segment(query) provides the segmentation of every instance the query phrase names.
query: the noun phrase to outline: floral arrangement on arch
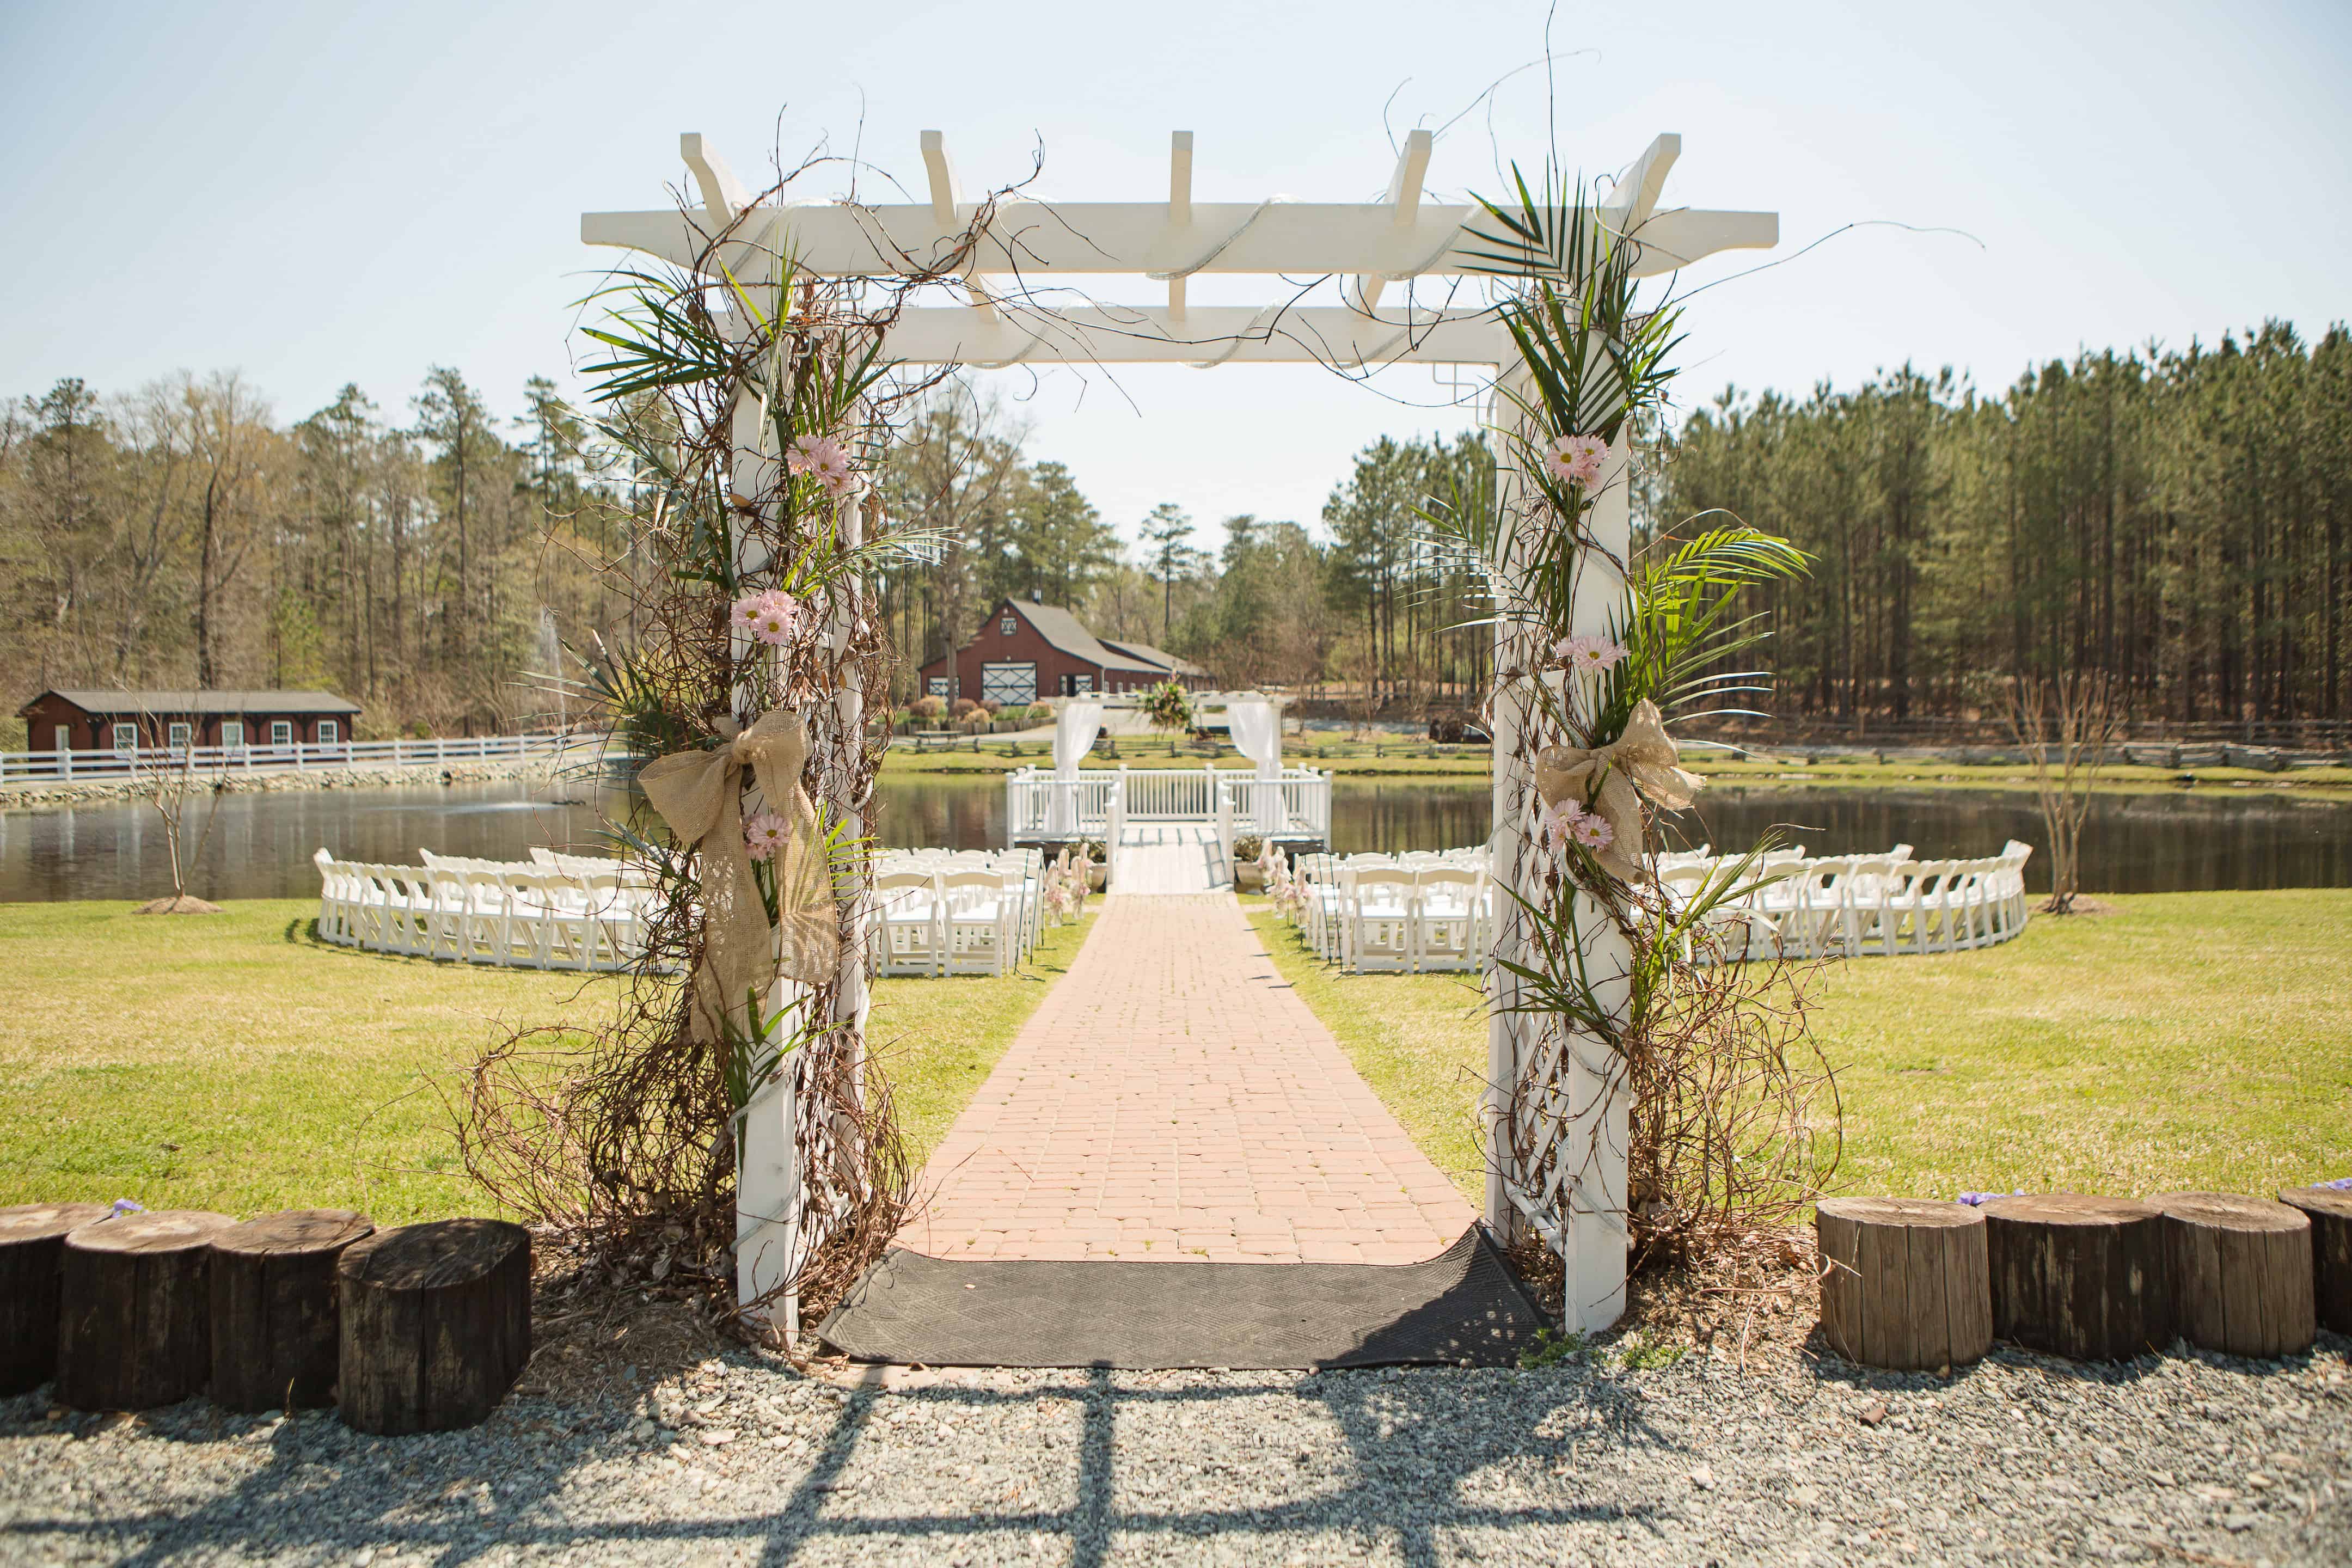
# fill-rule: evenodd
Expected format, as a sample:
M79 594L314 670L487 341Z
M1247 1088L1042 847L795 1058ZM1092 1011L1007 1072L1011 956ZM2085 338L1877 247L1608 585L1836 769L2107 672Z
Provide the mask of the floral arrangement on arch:
M1670 723L1703 714L1750 711L1729 704L1764 686L1743 655L1768 634L1764 618L1740 605L1750 587L1806 570L1809 558L1790 543L1727 517L1700 518L1625 557L1607 548L1591 525L1594 510L1613 489L1629 488L1633 430L1659 423L1674 372L1679 309L1637 299L1638 238L1611 227L1587 191L1551 170L1535 189L1520 176L1513 203L1482 202L1469 247L1496 284L1517 359L1498 383L1499 443L1518 482L1435 497L1421 510L1439 554L1485 580L1499 639L1493 704L1507 697L1521 714L1509 760L1532 784L1522 834L1536 853L1516 884L1497 867L1516 939L1496 962L1517 980L1505 1010L1532 1016L1538 1029L1599 1040L1633 1103L1628 1178L1634 1244L1678 1248L1711 1226L1754 1234L1807 1198L1824 1175L1805 1110L1826 1072L1790 1065L1805 1055L1801 1005L1782 1005L1779 968L1713 963L1718 913L1755 886L1769 837L1686 895L1667 898L1651 873L1663 815L1690 806L1703 782L1685 768ZM1517 1109L1557 1104L1559 1053L1536 1050L1513 1085L1513 1169L1536 1170L1548 1156L1526 1130L1546 1118ZM1599 596L1612 605L1602 627L1577 625L1577 608ZM1600 930L1614 930L1631 960L1601 957Z
M613 272L593 296L609 310L583 332L605 352L583 368L599 410L582 456L626 484L634 513L628 550L608 564L607 584L628 607L629 641L575 651L583 689L638 756L646 808L610 826L609 837L649 878L646 955L614 1021L592 1030L526 1031L494 1045L476 1066L457 1112L467 1170L515 1210L583 1240L622 1276L653 1265L731 1300L737 1226L735 1176L746 1109L790 1074L802 1127L824 1130L797 1145L813 1212L825 1214L789 1289L814 1303L856 1277L894 1233L910 1180L886 1079L866 1057L863 942L876 770L888 738L893 650L868 598L879 576L930 553L931 538L889 525L866 492L898 414L948 373L905 371L881 357L888 331L909 297L967 267L986 212L913 269L887 279L827 279L801 273L781 237L752 241L804 164L707 233L703 208L680 210L703 244L693 267Z

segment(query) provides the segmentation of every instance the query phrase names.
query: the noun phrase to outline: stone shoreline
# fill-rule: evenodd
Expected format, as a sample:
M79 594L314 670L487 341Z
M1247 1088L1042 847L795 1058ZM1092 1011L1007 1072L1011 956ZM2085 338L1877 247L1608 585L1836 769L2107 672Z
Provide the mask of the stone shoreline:
M301 771L287 770L249 773L228 771L198 774L198 782L222 794L406 787L524 780L541 783L553 776L553 759L544 755L523 759L437 763L429 761L401 767L347 768L325 766ZM0 810L38 809L110 801L147 799L147 788L129 778L111 778L89 781L0 784Z

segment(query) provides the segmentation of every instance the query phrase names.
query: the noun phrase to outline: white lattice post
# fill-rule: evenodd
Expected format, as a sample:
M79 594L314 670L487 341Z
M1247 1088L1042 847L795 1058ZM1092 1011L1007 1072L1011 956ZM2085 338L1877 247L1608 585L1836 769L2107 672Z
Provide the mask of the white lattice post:
M1569 1030L1564 1040L1567 1123L1560 1193L1568 1224L1564 1252L1566 1320L1572 1326L1592 1332L1613 1324L1623 1311L1628 1262L1627 1175L1630 1101L1621 1064L1606 1042ZM1609 635L1622 602L1625 582L1616 563L1626 560L1631 549L1629 431L1622 431L1609 454L1601 489L1585 522L1596 548L1585 551L1577 575L1570 629L1577 634ZM1622 1017L1630 999L1632 948L1609 914L1580 892L1575 901L1577 924L1592 995L1614 1016Z
M1536 897L1528 822L1531 792L1528 696L1506 673L1527 668L1526 636L1509 611L1523 556L1517 527L1498 529L1494 658L1496 689L1490 716L1493 760L1490 867L1496 886L1493 957L1526 964L1528 958L1523 913L1512 895ZM1484 1211L1488 1227L1507 1244L1527 1233L1511 1191L1524 1178L1517 1164L1511 1115L1528 1027L1528 1016L1515 1012L1522 983L1496 962L1486 966L1490 1005L1487 1079L1483 1117L1487 1155ZM1500 373L1491 400L1487 425L1496 447L1496 502L1500 519L1514 518L1524 489L1507 432L1520 423L1517 397L1524 398L1528 383L1524 370L1515 364Z
M1489 1155L1485 1207L1488 1225L1507 1240L1530 1230L1522 1205L1539 1216L1536 1228L1563 1258L1565 1326L1597 1332L1622 1315L1627 1268L1626 1182L1629 1108L1619 1065L1607 1043L1538 1016L1514 1012L1523 983L1496 964L1488 970L1492 996L1486 1120ZM1541 731L1528 675L1542 654L1525 621L1498 617L1496 647L1492 865L1497 885L1538 906L1550 896L1543 885L1549 858L1539 841L1531 767L1535 752L1560 737ZM1586 526L1594 543L1579 563L1570 630L1578 633L1610 633L1624 584L1619 570L1631 544L1626 439L1620 436ZM1595 1001L1621 1014L1630 996L1631 949L1605 912L1578 893L1573 913ZM1513 466L1508 431L1528 390L1524 371L1514 368L1500 381L1491 424L1498 441L1496 496L1501 517L1517 517L1526 488ZM1525 912L1505 891L1497 900L1494 954L1535 968ZM1497 588L1498 610L1513 608L1527 543L1515 527L1505 531ZM1523 1163L1516 1152L1524 1144L1533 1156Z
M803 1198L798 1147L798 1088L803 1066L796 1052L751 1099L738 1117L736 1257L739 1302L751 1303L793 1278L803 1250ZM753 386L737 385L730 405L730 492L745 502L759 501L770 514L782 461L773 447L768 407ZM681 136L681 151L706 204L698 220L702 234L717 234L742 211L749 198L726 164L696 133ZM764 570L771 564L751 531L730 520L730 549L738 575ZM760 683L747 679L734 693L734 718L747 726L759 717ZM782 1015L803 999L803 987L780 979L765 1000L770 1016ZM756 330L738 303L717 315L730 338L740 345ZM738 626L730 632L731 652L740 668L747 668L755 645L747 631ZM738 281L755 295L772 286L772 272L739 277ZM797 1331L797 1301L787 1295L784 1304L787 1334Z

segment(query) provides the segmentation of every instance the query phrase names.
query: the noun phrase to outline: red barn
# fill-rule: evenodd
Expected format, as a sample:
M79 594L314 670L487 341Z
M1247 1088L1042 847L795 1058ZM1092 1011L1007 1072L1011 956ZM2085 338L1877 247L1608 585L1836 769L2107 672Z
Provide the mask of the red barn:
M1205 689L1212 685L1205 668L1146 645L1099 639L1068 609L1008 598L1001 601L970 644L921 668L921 694L1023 705L1055 697L1142 691L1174 679L1190 689Z
M27 725L27 751L117 751L191 746L264 747L336 743L351 740L361 705L322 691L279 691L49 689L43 692L17 710Z

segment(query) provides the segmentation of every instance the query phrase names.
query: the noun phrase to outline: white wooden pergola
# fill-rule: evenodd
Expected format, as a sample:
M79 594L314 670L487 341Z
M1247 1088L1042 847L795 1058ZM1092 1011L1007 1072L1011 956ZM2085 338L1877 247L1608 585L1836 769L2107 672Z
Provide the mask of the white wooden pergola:
M801 273L844 279L930 274L982 224L961 285L966 302L906 308L884 341L884 359L929 366L1315 363L1360 377L1398 364L1473 366L1488 377L1490 426L1514 418L1515 345L1491 303L1423 305L1410 297L1423 280L1445 283L1449 296L1494 266L1478 261L1481 208L1424 199L1433 133L1411 132L1381 202L1194 203L1192 132L1173 132L1166 198L1137 202L1055 202L1017 195L982 204L963 198L941 132L922 132L929 201L876 205L842 201L759 205L698 134L680 141L702 206L583 215L582 238L751 284L772 281L785 254ZM1570 1326L1603 1328L1622 1313L1625 1274L1626 1107L1595 1041L1582 1043L1499 1008L1490 1023L1486 1221L1503 1236L1537 1232L1564 1258ZM1635 276L1660 276L1721 251L1776 245L1778 215L1660 207L1660 194L1681 142L1664 134L1633 163L1592 216L1636 248ZM801 1250L794 1107L788 1086L751 1106L739 1178L739 1292L750 1301L789 1276ZM1528 704L1508 695L1496 706L1493 858L1497 878L1532 896L1538 873L1532 784L1522 758ZM1624 560L1631 542L1622 447L1588 525L1606 555ZM1603 633L1623 584L1598 551L1578 588L1575 630ZM1079 279L1108 277L1161 286L1164 299L1066 308L1047 304ZM1533 1065L1565 1090L1531 1098L1516 1113L1545 1120L1515 1141L1545 1151L1531 1163L1511 1155L1512 1085ZM1263 304L1190 305L1190 279L1231 274L1263 279ZM739 417L739 466L772 470L761 420ZM1593 921L1591 971L1622 973L1628 956L1605 921ZM1527 942L1506 900L1497 922L1496 953L1517 957ZM1301 279L1339 279L1339 303L1301 304ZM1519 633L1498 630L1497 670L1520 662ZM863 1008L862 955L845 955L842 973ZM1502 442L1497 492L1507 502L1515 482ZM1512 983L1490 966L1489 987L1507 1008ZM1404 302L1389 303L1390 285L1408 284Z

